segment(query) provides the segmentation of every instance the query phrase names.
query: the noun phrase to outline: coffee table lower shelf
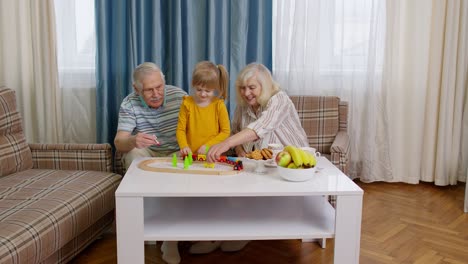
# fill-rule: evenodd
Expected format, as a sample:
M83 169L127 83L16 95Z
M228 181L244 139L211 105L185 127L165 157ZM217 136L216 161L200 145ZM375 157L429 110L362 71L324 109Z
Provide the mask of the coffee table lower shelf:
M262 197L144 197L144 241L182 241L219 240L259 240L282 239L303 239L330 238L334 237L335 227L335 210L328 202L325 196L277 196L271 197L266 196Z

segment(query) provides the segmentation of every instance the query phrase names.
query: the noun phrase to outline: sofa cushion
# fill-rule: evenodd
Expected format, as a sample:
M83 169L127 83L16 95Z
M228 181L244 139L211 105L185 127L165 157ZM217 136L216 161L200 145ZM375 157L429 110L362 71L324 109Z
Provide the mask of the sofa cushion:
M302 125L307 135L310 146L316 148L320 153L329 154L331 146L334 141L339 129L339 104L340 100L338 97L330 96L291 96L291 99L296 108Z
M0 87L0 154L0 177L28 169L32 168L32 159L30 150L23 132L21 115L17 112L15 92L4 87Z
M0 178L0 263L39 263L56 252L114 209L115 203L114 194L122 176L113 173L92 171L48 170L30 169Z

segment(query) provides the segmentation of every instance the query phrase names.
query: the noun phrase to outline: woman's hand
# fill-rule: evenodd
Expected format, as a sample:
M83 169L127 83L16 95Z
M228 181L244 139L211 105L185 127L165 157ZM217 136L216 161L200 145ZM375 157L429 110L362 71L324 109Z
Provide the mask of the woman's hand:
M191 153L192 153L192 151L189 147L185 147L181 149L180 152L180 153L182 157L187 156Z
M217 162L215 161L219 160L220 156L230 148L228 144L224 141L220 143L212 146L211 147L206 155L207 161L210 162Z
M238 157L245 157L246 153L241 145L239 145L235 147L235 152Z
M253 141L259 139L255 131L247 128L233 135L224 141L218 144L212 146L209 150L206 156L208 162L214 162L219 159L222 154L227 151L232 147L240 145L244 143ZM237 147L235 152L239 155L246 156L244 151L237 153Z

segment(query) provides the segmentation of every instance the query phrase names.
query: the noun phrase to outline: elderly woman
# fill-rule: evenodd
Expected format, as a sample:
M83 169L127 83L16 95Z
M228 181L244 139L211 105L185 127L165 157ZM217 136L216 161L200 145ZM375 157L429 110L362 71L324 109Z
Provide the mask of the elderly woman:
M294 105L287 94L281 90L278 84L274 81L270 72L263 64L253 63L246 66L239 74L236 81L237 105L232 123L232 136L220 143L212 146L207 154L208 161L212 162L219 159L220 155L234 147L235 151L238 156L243 156L252 150L265 148L269 143L280 143L285 146L290 145L301 147L309 147L305 131L302 127L296 110ZM196 254L208 253L213 251L219 247L224 251L236 251L242 249L249 241L201 241L191 246L190 252Z
M253 63L246 66L239 74L236 81L237 105L232 123L232 136L220 143L211 147L207 155L208 161L214 161L218 159L221 154L234 147L237 155L243 157L246 153L256 149L266 148L269 143L280 143L285 146L292 145L299 147L307 147L309 146L306 134L301 125L297 112L294 105L287 94L281 90L278 84L274 81L270 72L263 64Z

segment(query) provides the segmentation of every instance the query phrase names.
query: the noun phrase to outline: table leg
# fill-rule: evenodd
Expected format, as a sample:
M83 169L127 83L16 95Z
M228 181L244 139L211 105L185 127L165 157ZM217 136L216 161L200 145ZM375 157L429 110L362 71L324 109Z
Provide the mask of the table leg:
M362 215L362 195L348 196L338 195L337 198L336 210L335 229L334 261L335 264L339 264L343 263L350 264L359 264L360 244L361 221Z
M117 247L117 258L119 264L144 264L144 222L143 201L143 197L116 197L116 203Z

